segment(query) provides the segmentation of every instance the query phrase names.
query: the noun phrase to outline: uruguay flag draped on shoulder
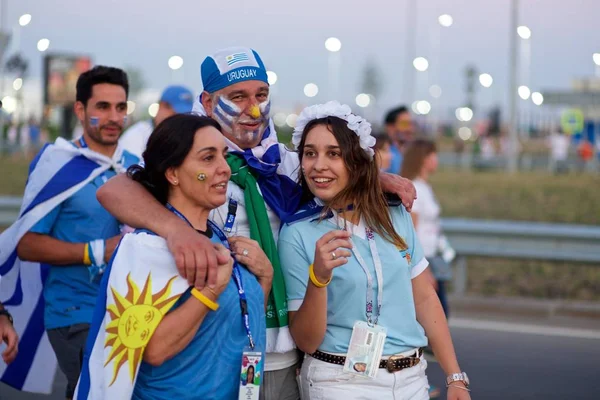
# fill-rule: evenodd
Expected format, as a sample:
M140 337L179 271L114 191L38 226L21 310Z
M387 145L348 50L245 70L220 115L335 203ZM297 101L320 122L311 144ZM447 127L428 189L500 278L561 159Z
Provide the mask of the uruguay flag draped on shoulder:
M144 350L163 316L171 309L182 293L189 288L188 282L179 276L173 257L167 247L166 241L158 236L143 232L125 235L105 272L101 287L86 346L82 371L74 396L74 400L127 399L131 398Z
M32 162L21 209L18 220L0 235L0 300L14 317L14 325L20 339L18 357L9 365L0 362L0 380L18 390L42 393L51 393L57 362L44 328L44 309L43 286L50 266L37 263L21 261L17 256L16 248L21 238L39 221L55 208L99 175L111 168L118 172L122 171L123 151L118 147L112 159L85 148L77 148L70 142L60 138L53 144L46 145Z

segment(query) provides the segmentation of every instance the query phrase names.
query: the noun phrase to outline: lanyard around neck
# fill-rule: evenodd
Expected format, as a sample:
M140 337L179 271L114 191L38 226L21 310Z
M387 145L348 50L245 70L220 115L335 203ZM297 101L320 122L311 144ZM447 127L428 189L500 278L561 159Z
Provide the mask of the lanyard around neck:
M251 331L246 294L243 285L243 281L238 263L234 258L234 262L232 274L237 288L239 299L242 318L249 342L250 348L254 349L255 343ZM207 220L208 227L216 234L224 246L230 251L230 247L227 238L223 232L211 221ZM188 219L174 207L167 202L166 207L172 212L191 226L192 226Z
M85 140L83 135L79 137L78 142L80 146L80 148L88 148L88 146Z
M352 246L352 251L355 256L365 275L367 280L366 304L365 309L367 323L370 325L376 325L381 314L381 311L383 299L383 275L381 259L380 259L375 240L374 232L369 228L365 228L365 233L369 246L374 265L377 282L377 305L375 315L373 316L374 303L373 292L373 278L369 270L369 268L354 242L350 239Z

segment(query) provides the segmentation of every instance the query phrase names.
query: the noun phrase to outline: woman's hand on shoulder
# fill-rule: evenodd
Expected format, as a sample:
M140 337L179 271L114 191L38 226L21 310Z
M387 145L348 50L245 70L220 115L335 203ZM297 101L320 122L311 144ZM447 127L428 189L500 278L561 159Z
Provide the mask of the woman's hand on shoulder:
M259 245L258 242L249 238L240 236L229 237L229 243L237 261L243 264L256 276L259 281L272 281L273 277L273 266L265 253Z
M324 235L317 241L313 266L313 270L316 277L320 282L327 282L331 278L334 269L347 263L347 258L351 256L352 243L350 241L350 233L344 230L335 230L329 232Z

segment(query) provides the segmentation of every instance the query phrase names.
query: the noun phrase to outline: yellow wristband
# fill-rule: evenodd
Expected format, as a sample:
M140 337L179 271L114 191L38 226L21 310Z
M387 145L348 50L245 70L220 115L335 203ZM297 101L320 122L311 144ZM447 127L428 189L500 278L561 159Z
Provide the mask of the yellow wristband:
M328 281L324 283L321 283L316 277L314 273L314 266L312 263L309 267L309 274L310 280L315 286L319 288L323 288L329 285L332 279L332 277L330 277Z
M203 294L198 290L194 287L191 291L191 294L202 303L206 306L213 311L215 311L219 308L219 304L213 301Z
M89 253L90 248L89 243L86 243L84 246L84 250L83 261L84 265L90 265L92 264Z

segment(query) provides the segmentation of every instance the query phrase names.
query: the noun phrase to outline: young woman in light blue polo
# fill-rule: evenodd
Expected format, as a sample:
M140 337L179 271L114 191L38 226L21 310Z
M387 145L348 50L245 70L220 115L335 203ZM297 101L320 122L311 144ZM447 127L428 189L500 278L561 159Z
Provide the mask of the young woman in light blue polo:
M291 333L299 348L307 354L300 376L303 399L428 399L428 383L422 349L429 341L442 368L447 375L448 400L470 400L468 376L459 367L443 310L433 287L423 272L428 266L408 213L400 203L386 198L378 181L379 172L373 154L374 140L369 122L351 113L350 107L334 102L305 108L298 119L293 141L299 153L302 170L300 182L304 190L306 205L285 224L280 234L278 246L286 283Z

